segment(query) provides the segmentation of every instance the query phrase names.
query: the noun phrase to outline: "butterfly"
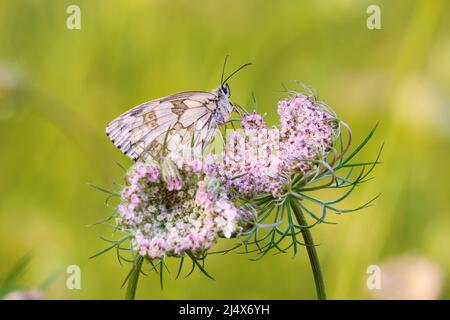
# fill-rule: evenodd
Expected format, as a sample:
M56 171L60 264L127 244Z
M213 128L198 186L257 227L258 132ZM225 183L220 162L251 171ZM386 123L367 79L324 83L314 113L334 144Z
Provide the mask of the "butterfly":
M127 111L108 124L106 128L106 133L113 143L126 155L135 161L140 159L145 160L150 157L160 154L165 147L167 141L176 141L176 144L185 144L190 143L194 148L200 146L202 149L207 146L212 139L218 125L226 124L235 108L229 99L231 95L227 81L239 71L252 63L244 64L233 72L224 80L223 79L227 59L226 57L222 71L221 84L215 89L210 92L202 91L189 91L178 93L141 104Z

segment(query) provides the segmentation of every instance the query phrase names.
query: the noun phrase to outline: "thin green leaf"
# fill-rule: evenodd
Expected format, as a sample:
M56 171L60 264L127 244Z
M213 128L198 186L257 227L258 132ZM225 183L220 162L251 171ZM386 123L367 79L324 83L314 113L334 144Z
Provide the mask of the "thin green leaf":
M374 127L369 133L368 135L363 141L346 159L342 161L342 165L344 165L350 161L355 155L359 153L359 152L369 141L370 140L377 129L378 125L378 122Z
M107 189L97 185L90 183L85 183L88 185L100 191L108 194L113 196L117 196L119 197L121 196L120 193L111 191Z
M187 255L191 258L193 262L200 270L204 275L212 280L215 280L212 276L208 274L201 264L199 263L198 262L191 252L187 251Z

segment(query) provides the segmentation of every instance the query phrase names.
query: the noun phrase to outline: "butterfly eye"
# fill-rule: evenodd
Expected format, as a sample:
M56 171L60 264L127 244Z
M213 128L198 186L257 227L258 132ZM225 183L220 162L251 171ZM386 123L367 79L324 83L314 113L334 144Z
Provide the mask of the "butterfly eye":
M224 95L229 96L230 96L230 90L228 84L224 84L221 89Z

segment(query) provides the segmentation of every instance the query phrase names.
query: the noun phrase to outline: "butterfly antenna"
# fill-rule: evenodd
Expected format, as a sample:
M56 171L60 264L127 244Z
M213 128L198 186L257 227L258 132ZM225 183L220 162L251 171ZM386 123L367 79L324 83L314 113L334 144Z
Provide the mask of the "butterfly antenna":
M221 84L225 83L223 81L223 79L225 70L228 58L229 58L229 54L228 53L225 57L223 66L222 70L221 79Z
M227 82L231 77L244 68L248 66L252 65L252 63L247 63L243 65L229 75L226 79L221 82L221 84L223 84Z

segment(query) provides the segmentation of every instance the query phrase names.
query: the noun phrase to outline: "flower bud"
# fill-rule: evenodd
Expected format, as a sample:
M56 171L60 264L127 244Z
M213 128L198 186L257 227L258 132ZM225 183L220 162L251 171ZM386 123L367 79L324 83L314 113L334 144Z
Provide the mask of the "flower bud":
M183 186L182 180L178 169L173 161L167 159L162 162L161 166L162 170L162 176L167 185L167 190L170 191L176 190L180 190Z

